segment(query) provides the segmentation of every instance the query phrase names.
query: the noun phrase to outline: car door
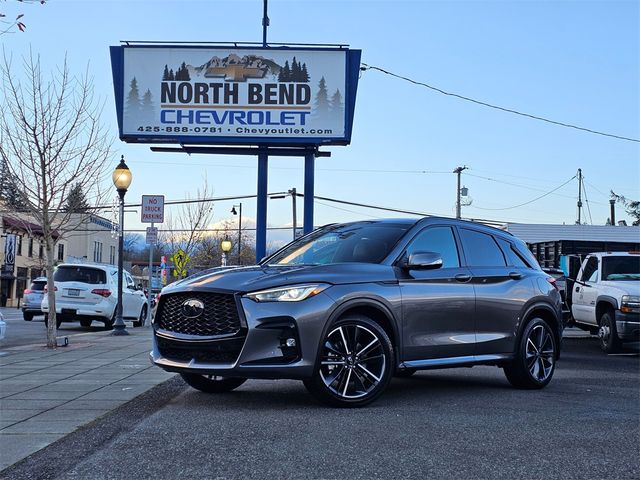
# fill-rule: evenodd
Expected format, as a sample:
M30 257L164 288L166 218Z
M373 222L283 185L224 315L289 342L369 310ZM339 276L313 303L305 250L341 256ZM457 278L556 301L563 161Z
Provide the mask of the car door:
M532 282L531 277L535 271L524 263L514 266L515 261L510 257L517 256L513 246L509 241L502 239L509 251L503 251L495 237L491 234L470 228L458 228L462 242L465 257L473 278L472 283L475 289L476 303L476 355L486 355L512 352L515 347L517 327L524 306L531 297Z
M598 280L599 264L597 256L588 256L585 265L578 281L582 283L575 282L573 287L574 291L572 296L573 302L572 310L576 320L585 323L597 326L596 311L597 289L593 286Z
M139 314L137 307L139 303L138 298L138 292L135 288L134 280L128 272L124 272L123 299L123 316L129 318L137 318Z
M402 297L402 315L403 361L467 356L472 355L475 342L475 298L469 270L462 265L457 240L452 227L434 225L426 228L414 237L403 254L403 259L416 252L432 252L439 253L444 261L441 268L425 270L398 268L398 279Z

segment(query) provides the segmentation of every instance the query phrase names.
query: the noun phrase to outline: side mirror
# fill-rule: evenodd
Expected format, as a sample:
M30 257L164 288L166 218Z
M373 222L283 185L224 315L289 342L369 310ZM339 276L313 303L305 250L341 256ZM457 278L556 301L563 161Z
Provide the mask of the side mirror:
M143 286L140 282L138 285L137 283L136 290L143 290Z
M441 255L435 252L414 252L408 257L403 266L408 269L415 269L428 270L441 268L443 265L443 261Z

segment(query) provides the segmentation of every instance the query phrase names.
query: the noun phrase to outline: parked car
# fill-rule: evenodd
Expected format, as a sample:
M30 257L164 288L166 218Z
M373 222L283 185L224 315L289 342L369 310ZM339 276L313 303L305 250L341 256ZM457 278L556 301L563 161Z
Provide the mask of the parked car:
M567 324L571 316L570 308L567 301L567 278L564 271L561 269L555 268L543 267L542 270L551 276L555 279L555 284L559 291L561 298L562 303L563 321Z
M106 328L111 328L115 321L117 301L117 283L118 271L116 266L96 264L63 264L56 267L53 278L55 284L56 316L58 327L62 322L79 321L82 326L89 327L93 320L103 322ZM132 277L129 272L124 271L123 286L123 318L133 320L133 327L144 325L147 309L146 298L141 289L136 286ZM45 324L48 324L49 303L46 294L42 302L42 309L45 314Z
M154 336L151 359L158 367L178 373L194 388L213 394L238 388L247 378L285 378L302 380L309 391L320 400L334 406L362 406L379 398L395 374L407 376L418 370L456 366L493 365L502 367L510 384L530 390L546 386L552 378L560 349L562 328L560 296L524 243L509 233L475 223L432 217L419 220L381 220L329 225L300 238L254 266L220 270L187 279L163 288L153 325Z
M6 332L6 323L4 320L4 318L1 312L0 313L0 340L4 339Z
M44 292L47 281L45 277L39 277L33 280L29 288L24 290L21 307L23 314L24 321L31 321L34 316L43 314L41 307L42 300L44 295Z

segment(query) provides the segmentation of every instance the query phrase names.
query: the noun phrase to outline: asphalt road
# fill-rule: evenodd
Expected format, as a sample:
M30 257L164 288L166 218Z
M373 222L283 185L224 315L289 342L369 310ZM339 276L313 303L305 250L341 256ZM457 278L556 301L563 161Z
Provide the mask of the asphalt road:
M564 353L551 384L542 391L519 391L509 387L501 371L493 366L420 372L410 379L394 379L388 391L372 406L358 410L332 409L317 404L298 381L249 381L233 393L209 396L186 387L177 377L2 473L3 478L119 479L140 478L172 479L179 478L306 478L313 479L430 478L625 479L640 478L640 359L636 347L625 355L607 356L600 352L594 339L566 339Z

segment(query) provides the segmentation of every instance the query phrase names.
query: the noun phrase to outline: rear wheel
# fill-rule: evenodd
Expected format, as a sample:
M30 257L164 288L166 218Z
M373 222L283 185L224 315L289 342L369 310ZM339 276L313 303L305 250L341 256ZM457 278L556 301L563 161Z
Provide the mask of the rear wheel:
M334 407L358 407L363 406L375 400L383 393L393 376L395 364L393 347L387 334L378 324L363 316L353 316L339 320L331 326L320 347L319 359L312 377L304 380L304 386L319 400Z
M90 327L92 323L92 319L81 319L80 321L80 325L83 327Z
M60 327L62 323L62 319L60 315L57 315L56 318L56 327L58 328ZM48 326L48 314L45 314L44 317L44 323L47 328Z
M107 330L112 330L116 319L116 312L114 309L114 312L110 320L103 319L104 322L105 328Z
M601 317L598 332L599 341L601 348L605 353L609 354L618 352L621 348L621 343L618 337L617 330L614 318L614 314L611 312L605 312Z
M133 327L141 327L145 325L147 314L147 306L148 305L144 304L141 310L138 320L133 322Z
M210 375L206 375L187 373L181 373L180 375L187 384L196 389L206 393L222 393L231 391L237 388L248 380L244 378L233 378Z
M542 318L534 318L529 321L524 330L518 346L514 360L504 367L504 372L509 382L517 388L532 389L542 388L549 383L554 373L557 348L553 332L547 323Z
M32 321L34 314L33 313L23 312L23 319L26 321Z

